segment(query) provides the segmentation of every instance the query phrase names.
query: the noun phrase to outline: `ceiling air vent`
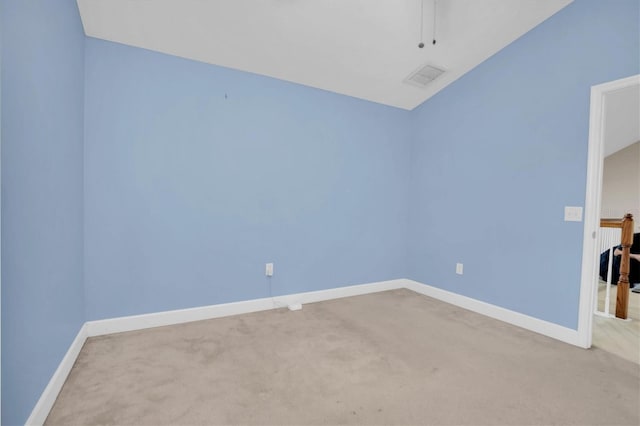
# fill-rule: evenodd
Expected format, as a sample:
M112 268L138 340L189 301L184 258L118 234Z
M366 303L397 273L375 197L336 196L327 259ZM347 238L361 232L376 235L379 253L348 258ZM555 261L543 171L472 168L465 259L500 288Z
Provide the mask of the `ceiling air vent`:
M408 84L423 88L427 86L431 82L437 78L446 71L428 64L421 67L412 73L407 77L403 81Z

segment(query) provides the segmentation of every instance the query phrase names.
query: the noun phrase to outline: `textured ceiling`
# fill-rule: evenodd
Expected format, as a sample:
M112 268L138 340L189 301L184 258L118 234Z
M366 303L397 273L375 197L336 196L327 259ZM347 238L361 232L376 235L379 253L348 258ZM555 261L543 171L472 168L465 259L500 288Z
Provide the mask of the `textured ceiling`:
M77 0L86 35L204 62L272 77L404 109L412 109L492 55L573 1L570 0L127 0ZM434 65L447 71L424 88L402 83L406 77L424 64ZM419 49L422 6L424 10L423 28L425 47ZM434 19L434 1L437 1L435 18L437 45L431 43Z

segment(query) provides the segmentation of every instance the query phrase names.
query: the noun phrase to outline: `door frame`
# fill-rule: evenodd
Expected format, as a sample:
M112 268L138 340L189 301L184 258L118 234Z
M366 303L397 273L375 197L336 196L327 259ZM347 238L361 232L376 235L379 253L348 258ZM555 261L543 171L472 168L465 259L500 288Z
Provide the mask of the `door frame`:
M592 344L593 310L597 291L597 281L599 252L597 252L596 237L600 220L602 183L604 155L604 133L606 117L607 94L632 87L636 85L640 86L640 73L633 76L593 86L591 90L587 174L584 221L583 247L578 326L578 343L581 347L590 348Z

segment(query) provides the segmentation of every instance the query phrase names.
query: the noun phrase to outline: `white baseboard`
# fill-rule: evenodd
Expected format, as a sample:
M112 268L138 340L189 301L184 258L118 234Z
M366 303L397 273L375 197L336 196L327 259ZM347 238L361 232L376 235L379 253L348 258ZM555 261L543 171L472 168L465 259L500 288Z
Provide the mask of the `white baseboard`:
M411 280L404 279L404 287L419 293L462 308L499 320L576 346L585 347L580 342L578 331L546 321L484 302Z
M304 304L367 294L384 291L405 288L405 279L396 279L394 280L384 281L366 284L348 286L324 290L273 297L277 307L283 307L298 304Z
M88 336L90 337L108 334L124 332L177 324L234 315L255 312L272 309L274 308L273 301L269 298L261 298L252 300L185 309L122 317L118 317L104 320L89 321L86 323Z
M81 328L46 387L35 406L25 424L30 426L33 425L43 425L61 390L88 336L86 324L81 327Z
M169 311L86 322L82 327L34 408L26 424L31 425L43 425L85 341L89 337L183 323L280 308L291 305L311 303L396 289L405 288L456 306L574 345L580 346L577 331L516 312L408 279L392 280L288 295L186 309Z
M401 288L405 287L403 279L392 280L323 290L287 295L214 305L178 310L92 321L86 323L88 337L115 333L183 323L261 311L277 308L285 307L289 305L310 303Z

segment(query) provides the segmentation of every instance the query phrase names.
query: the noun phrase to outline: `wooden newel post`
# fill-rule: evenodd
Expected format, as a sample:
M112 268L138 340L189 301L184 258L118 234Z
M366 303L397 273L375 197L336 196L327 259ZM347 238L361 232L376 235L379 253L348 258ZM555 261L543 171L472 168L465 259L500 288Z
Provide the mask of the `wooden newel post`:
M627 319L628 313L629 283L630 257L630 250L633 240L633 216L630 214L626 214L622 221L621 243L622 249L619 280L617 284L616 310L615 317L623 319Z

